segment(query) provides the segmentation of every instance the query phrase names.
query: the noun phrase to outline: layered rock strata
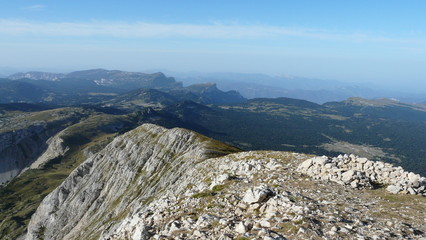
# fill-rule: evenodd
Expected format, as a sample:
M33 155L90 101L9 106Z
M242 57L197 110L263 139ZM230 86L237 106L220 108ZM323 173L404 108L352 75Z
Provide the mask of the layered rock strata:
M174 129L170 130L150 124L146 124L117 138L103 150L89 158L80 166L55 190L45 198L31 219L28 229L27 239L78 239L97 238L101 232L106 231L115 226L118 220L123 218L132 210L142 207L146 203L151 201L173 184L186 172L190 172L195 163L216 155L222 155L236 149L184 129ZM178 192L179 188L173 190Z

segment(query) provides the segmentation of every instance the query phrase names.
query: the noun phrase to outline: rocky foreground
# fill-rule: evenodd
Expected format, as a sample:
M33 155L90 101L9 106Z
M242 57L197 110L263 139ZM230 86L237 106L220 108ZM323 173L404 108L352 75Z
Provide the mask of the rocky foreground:
M424 192L424 178L383 163L363 168L370 161L349 156L331 159L295 153L269 151L239 152L234 148L184 129L166 129L150 124L146 124L117 138L103 150L88 159L67 178L64 183L45 198L32 218L25 239L232 239L426 239L426 198L422 196ZM359 161L365 162L358 166Z

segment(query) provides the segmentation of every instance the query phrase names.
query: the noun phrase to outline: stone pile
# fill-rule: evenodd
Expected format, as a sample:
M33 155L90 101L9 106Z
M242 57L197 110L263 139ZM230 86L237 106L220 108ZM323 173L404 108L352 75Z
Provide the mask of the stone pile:
M347 185L353 188L371 188L375 185L387 185L387 191L397 194L398 193L404 194L421 195L426 196L426 178L412 172L407 172L401 167L395 167L391 164L378 161L371 161L366 158L358 157L352 154L350 155L345 154L334 158L330 158L325 156L311 158L301 163L297 169L297 171L317 179L332 181L343 185Z

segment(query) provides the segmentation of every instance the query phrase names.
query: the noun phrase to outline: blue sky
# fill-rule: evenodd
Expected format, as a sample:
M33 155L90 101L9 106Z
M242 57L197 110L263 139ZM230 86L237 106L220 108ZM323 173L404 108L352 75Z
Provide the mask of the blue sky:
M289 75L345 81L385 83L391 85L420 83L426 74L426 1L383 1L377 0L329 1L307 0L289 1L254 1L250 0L240 1L159 1L56 1L15 0L11 1L0 1L0 71L5 73L17 70L69 71L97 67L137 71L164 69L173 71L232 72L261 73L273 75Z

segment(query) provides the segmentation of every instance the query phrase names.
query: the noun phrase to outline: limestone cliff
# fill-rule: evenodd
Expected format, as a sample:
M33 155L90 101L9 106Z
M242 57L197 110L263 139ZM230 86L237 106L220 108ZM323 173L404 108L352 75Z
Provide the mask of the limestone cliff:
M384 187L378 186L372 189L358 189L336 181L327 181L323 178L313 179L297 171L307 166L309 170L317 160L310 160L313 156L295 153L266 151L243 152L185 129L167 129L150 124L145 124L117 138L102 150L90 157L81 165L56 189L45 198L31 219L26 239L205 239L421 239L425 237L426 198L420 196L388 193ZM342 165L339 160L326 160L323 164L336 163L342 173L352 171L348 160ZM351 177L359 176L353 173Z
M102 232L107 231L128 214L130 210L138 209L161 195L186 172L193 168L196 163L213 156L225 154L236 150L236 149L184 129L175 129L169 130L150 124L146 124L117 138L102 151L88 159L79 167L54 191L45 198L33 216L29 225L27 239L81 239L98 238Z
M61 129L55 128L47 129L47 126L38 125L27 128L8 132L0 135L0 141L2 144L0 147L0 185L9 181L19 174L22 170L32 164L49 146L48 139Z
M64 144L64 140L63 137L66 133L66 129L59 132L59 133L52 137L47 140L46 143L48 146L44 153L34 162L28 167L31 169L35 169L40 167L44 164L56 158L64 155L70 148Z
M11 112L0 116L0 186L15 178L24 169L30 167L36 160L39 164L32 165L32 168L36 168L41 164L60 155L67 149L59 143L61 140L60 136L53 137L67 127L79 121L82 117L87 116L87 112L78 108L60 108L56 109L29 113L24 113L20 112L16 113Z

